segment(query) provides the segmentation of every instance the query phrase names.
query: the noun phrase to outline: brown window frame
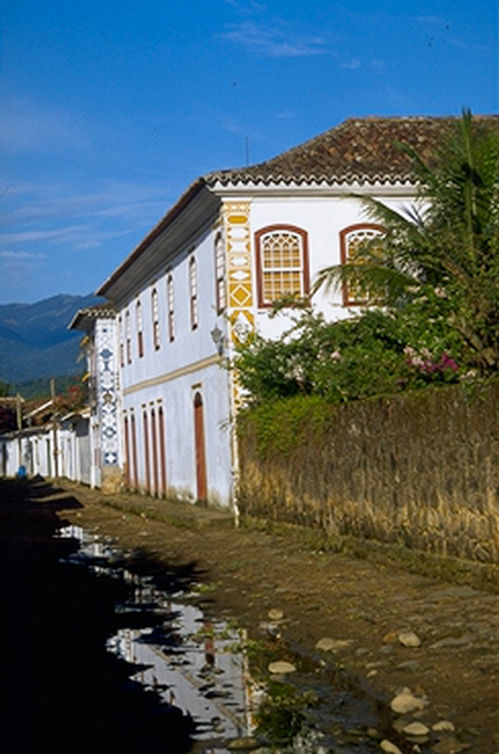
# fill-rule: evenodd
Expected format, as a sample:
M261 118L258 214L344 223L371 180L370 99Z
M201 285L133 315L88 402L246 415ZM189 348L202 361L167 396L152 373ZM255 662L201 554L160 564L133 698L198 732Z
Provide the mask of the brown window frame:
M123 339L123 323L121 315L118 318L118 329L119 343L120 365L122 369L125 365L125 355Z
M197 281L197 263L195 255L191 254L189 258L189 281L190 303L190 313L191 329L193 330L197 329L199 322L198 294L197 292L198 288Z
M144 355L144 349L143 326L143 320L142 309L140 299L136 304L136 317L137 337L137 341L138 355L141 359Z
M168 319L168 329L169 341L172 342L175 340L175 294L173 273L168 273L166 284L167 286L167 297Z
M351 260L348 255L348 236L356 231L367 230L376 231L379 235L383 235L387 231L382 225L374 223L357 223L346 227L341 230L339 235L340 241L340 259L342 265L349 263ZM348 283L344 282L342 286L342 302L343 306L365 306L369 303L367 299L350 298Z
M159 303L158 292L156 287L154 287L151 292L151 311L152 319L153 341L154 348L156 351L160 349L161 345L160 332L159 309Z
M258 307L263 309L272 307L275 301L270 302L264 299L263 269L262 258L262 237L273 233L286 232L294 233L301 237L302 245L302 264L300 273L302 282L303 292L303 298L305 298L310 294L309 254L308 247L308 235L307 231L300 227L288 224L273 224L262 228L255 232L254 237L255 246L256 264L257 287Z
M127 364L132 364L132 353L131 330L130 313L128 309L125 313L125 322L126 344L126 358Z
M214 245L215 282L215 301L217 314L221 314L225 311L227 304L226 279L226 270L225 247L223 233L219 231L215 234Z

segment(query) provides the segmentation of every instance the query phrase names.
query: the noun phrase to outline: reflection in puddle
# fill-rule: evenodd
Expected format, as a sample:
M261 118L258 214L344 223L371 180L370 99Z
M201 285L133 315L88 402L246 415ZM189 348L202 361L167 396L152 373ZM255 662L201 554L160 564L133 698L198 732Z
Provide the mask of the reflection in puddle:
M187 598L195 596L195 592L188 595L181 591L172 592L156 586L154 576L134 573L126 567L127 556L113 545L112 540L100 538L76 526L67 526L60 530L60 536L74 538L80 542L80 550L70 557L70 561L82 563L96 573L122 578L129 588L127 601L118 605L116 609L122 627L107 641L108 650L128 662L138 666L138 672L131 677L159 695L166 704L177 707L192 718L197 726L193 738L200 741L210 741L210 751L225 751L224 741L249 735L254 728L253 717L256 702L249 677L247 661L241 649L243 633L222 621L208 620L197 606L180 601L181 595ZM139 612L140 628L136 626Z
M380 720L375 700L352 687L330 682L317 668L314 662L300 662L300 670L284 683L257 683L250 677L247 660L242 648L248 644L245 632L223 621L207 617L195 603L203 588L196 594L196 576L192 568L177 569L152 562L138 552L125 552L117 548L111 539L92 534L75 525L60 530L60 536L74 538L81 546L68 560L83 565L95 573L119 580L123 586L123 596L115 608L115 630L107 641L107 650L137 669L129 677L143 686L145 691L156 693L164 704L177 711L183 719L193 723L192 742L196 753L227 754L232 742L253 736L259 719L258 733L267 737L267 743L285 741L284 746L272 750L304 754L332 751L342 754L368 754L379 750L380 735L375 729ZM297 718L299 723L297 730L291 730L289 720ZM309 705L308 698L317 700Z

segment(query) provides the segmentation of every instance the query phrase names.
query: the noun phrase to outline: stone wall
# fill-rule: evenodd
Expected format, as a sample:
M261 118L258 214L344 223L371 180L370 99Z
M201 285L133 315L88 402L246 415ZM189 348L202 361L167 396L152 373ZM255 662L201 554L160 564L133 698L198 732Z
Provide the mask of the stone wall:
M244 419L240 442L241 467L239 505L243 514L319 527L331 534L349 535L402 545L440 555L448 555L489 563L499 563L499 382L472 390L454 386L332 407L326 421L318 429L299 433L301 440L284 450L272 445L262 448L256 423L248 416Z

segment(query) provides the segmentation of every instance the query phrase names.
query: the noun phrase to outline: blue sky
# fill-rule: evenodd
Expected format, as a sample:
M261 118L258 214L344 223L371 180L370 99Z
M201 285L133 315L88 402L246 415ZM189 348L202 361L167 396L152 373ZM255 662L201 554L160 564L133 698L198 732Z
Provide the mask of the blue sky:
M403 0L261 0L79 0L3 0L1 27L0 110L0 302L31 302L60 293L85 294L97 288L158 220L195 177L208 171L245 164L248 151L250 162L260 162L355 115L458 114L464 105L479 114L499 110L498 0L427 0L422 2Z

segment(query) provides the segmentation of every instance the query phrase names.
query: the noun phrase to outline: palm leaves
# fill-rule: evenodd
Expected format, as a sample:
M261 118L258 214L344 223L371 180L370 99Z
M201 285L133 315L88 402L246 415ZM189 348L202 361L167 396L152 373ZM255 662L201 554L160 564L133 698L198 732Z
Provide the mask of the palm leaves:
M316 278L314 290L323 286L328 289L349 285L361 291L368 301L397 311L421 297L428 288L452 304L444 308L448 326L458 332L468 348L470 364L479 367L481 371L498 371L499 364L499 134L485 121L473 118L469 110L464 110L461 118L454 124L447 127L440 147L435 156L435 167L422 160L413 149L405 145L399 145L410 156L419 187L417 202L403 214L370 197L358 197L370 218L384 227L384 235L365 242L357 249L353 260L345 264L323 269Z

